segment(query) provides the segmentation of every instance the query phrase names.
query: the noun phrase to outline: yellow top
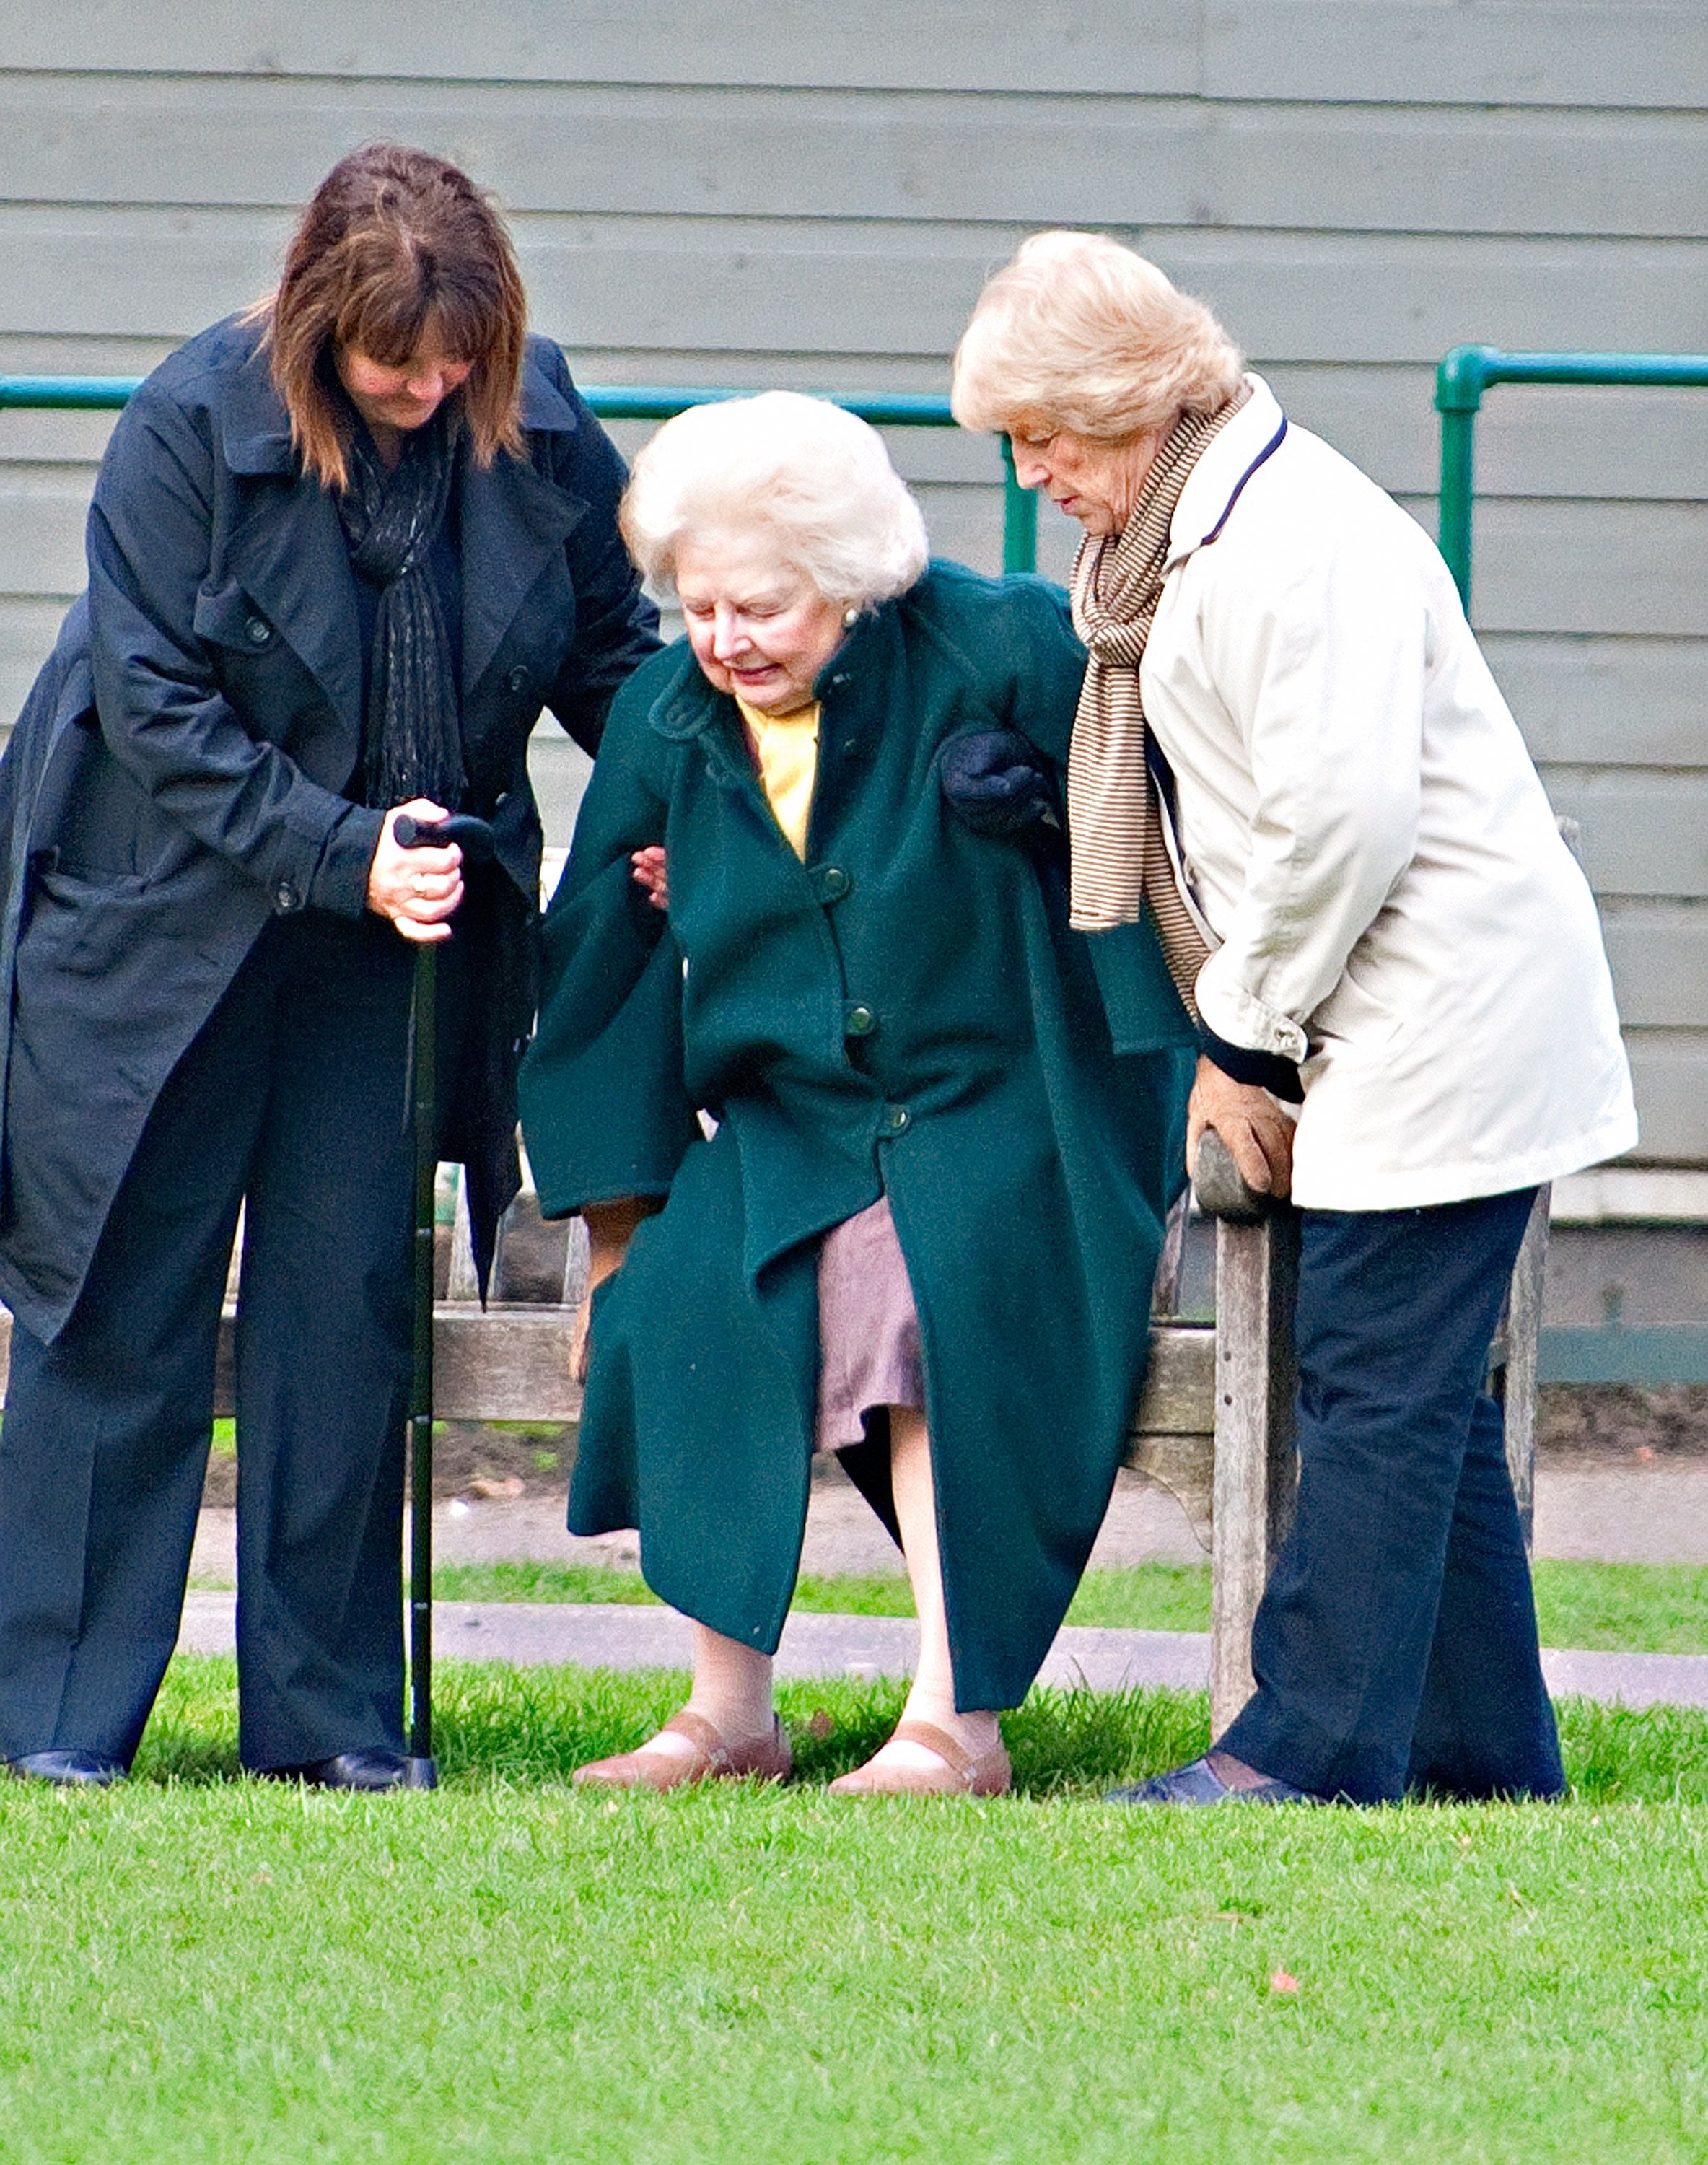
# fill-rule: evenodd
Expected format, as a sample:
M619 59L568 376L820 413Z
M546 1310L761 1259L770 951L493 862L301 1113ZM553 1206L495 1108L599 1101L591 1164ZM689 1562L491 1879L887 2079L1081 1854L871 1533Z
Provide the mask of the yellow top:
M767 798L781 829L799 856L804 860L807 835L817 764L820 706L817 701L788 714L772 716L737 698L736 702L753 744Z

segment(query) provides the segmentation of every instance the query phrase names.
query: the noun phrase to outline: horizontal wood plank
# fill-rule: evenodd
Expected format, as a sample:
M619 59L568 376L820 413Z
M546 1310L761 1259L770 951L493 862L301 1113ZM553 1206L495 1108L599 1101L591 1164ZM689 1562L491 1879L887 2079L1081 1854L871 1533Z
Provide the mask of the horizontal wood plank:
M440 1304L435 1317L435 1413L440 1419L477 1421L577 1421L583 1393L569 1375L574 1311L567 1308ZM1214 1330L1205 1327L1162 1325L1153 1330L1150 1376L1134 1428L1134 1436L1207 1440L1213 1430ZM229 1310L222 1323L215 1392L215 1414L228 1417L234 1409L234 1315ZM0 1393L8 1372L12 1317L0 1308Z
M758 10L741 0L653 0L643 9L608 0L521 0L474 9L456 0L419 0L408 10L341 5L341 0L250 0L224 8L182 0L140 9L127 0L82 0L73 19L51 10L21 11L7 24L6 59L13 68L162 73L607 82L666 82L970 88L996 91L1190 92L1199 74L1199 0L1143 0L1140 7L1088 11L1071 0L1036 0L1024 9L992 8L978 0L943 0L926 9L904 0L872 0L857 10L825 7L820 0L777 0Z
M1480 498L1474 516L1473 619L1480 630L1516 632L1626 633L1661 637L1700 636L1708 627L1703 566L1708 563L1708 503L1680 502L1668 504ZM1412 503L1427 529L1434 529L1434 505Z
M1445 5L1439 0L1215 0L1206 9L1203 88L1211 97L1540 105L1700 108L1708 106L1708 51L1700 8L1688 0L1672 4L1583 4L1583 0L1468 0L1468 4Z
M1555 810L1579 822L1584 868L1597 891L1612 895L1689 898L1708 895L1708 772L1593 772L1544 767L1542 777Z
M1708 761L1708 732L1704 732L1705 684L1708 684L1708 637L1669 639L1565 637L1550 634L1491 634L1484 632L1481 642L1533 754L1540 762L1690 767Z
M119 0L84 0L75 15L22 10L8 26L6 59L17 69L320 77L499 78L514 82L670 82L1201 94L1212 97L1698 108L1708 106L1708 65L1695 6L1568 0L1482 0L1452 8L1421 0L1147 0L1136 6L1088 11L1060 0L1009 10L953 0L927 9L886 0L851 13L790 0L756 11L736 0L668 0L640 11L597 0L467 9L452 0L424 0L406 12L347 8L335 0L260 0L217 10L186 0L146 10Z
M1181 284L1211 300L1248 351L1261 361L1429 364L1467 335L1515 348L1708 349L1708 242L1308 234L1156 227L1131 232ZM810 360L814 354L949 356L988 271L1023 237L1020 225L565 217L532 213L514 221L537 324L570 345L744 353L768 345ZM291 219L285 211L0 205L0 249L9 267L0 299L0 334L182 337L250 298L271 281Z
M1647 1032L1637 1030L1626 1033L1642 1134L1632 1162L1699 1165L1708 1160L1708 1032Z
M1699 114L1224 103L1195 98L1028 97L569 84L394 82L0 75L0 198L27 203L283 206L303 200L335 161L361 140L400 138L451 155L497 190L511 212L1231 226L1358 231L1694 236L1708 229L1708 126Z
M1698 905L1612 903L1604 907L1603 927L1622 1021L1626 1028L1708 1029L1708 898Z

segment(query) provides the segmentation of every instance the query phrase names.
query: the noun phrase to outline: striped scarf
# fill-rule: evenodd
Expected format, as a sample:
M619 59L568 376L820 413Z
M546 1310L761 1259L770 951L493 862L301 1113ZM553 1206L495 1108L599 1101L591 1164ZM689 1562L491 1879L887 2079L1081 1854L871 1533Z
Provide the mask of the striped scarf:
M1073 624L1090 656L1073 728L1068 770L1068 824L1072 846L1070 922L1082 930L1102 930L1139 919L1141 901L1149 903L1171 977L1194 1021L1198 1018L1192 988L1210 951L1181 893L1167 846L1140 688L1140 666L1162 588L1172 520L1189 475L1208 444L1252 394L1247 381L1215 415L1184 412L1164 442L1145 481L1129 523L1122 535L1083 540L1072 576Z

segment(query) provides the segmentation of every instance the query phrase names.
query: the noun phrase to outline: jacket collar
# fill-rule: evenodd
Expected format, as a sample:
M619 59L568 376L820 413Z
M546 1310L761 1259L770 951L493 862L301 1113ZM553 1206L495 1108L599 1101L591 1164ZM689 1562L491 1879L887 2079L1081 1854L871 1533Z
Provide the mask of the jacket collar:
M260 345L260 327L250 329L250 351L237 367L224 377L219 411L225 463L233 473L245 476L289 475L296 468L287 411L271 381L267 361ZM237 318L220 328L235 340L246 329Z
M1280 443L1287 428L1286 419L1273 392L1262 377L1250 374L1253 395L1210 442L1186 480L1170 526L1168 569L1216 538L1247 482Z
M658 693L648 718L654 732L672 741L684 741L702 734L723 717L738 722L738 709L733 698L715 690L701 671L684 636L667 651L680 656L675 672ZM847 684L855 666L862 659L862 651L894 615L894 605L888 604L862 613L827 661L814 683L814 695L822 702Z
M287 411L272 382L256 327L250 332L250 352L226 380L220 419L226 464L232 472L252 476L288 474L296 467ZM545 372L530 340L524 359L521 388L521 424L525 432L572 434L581 426L576 408ZM247 329L235 317L221 328L235 340Z
M253 331L249 355L224 378L219 418L226 465L238 477L287 482L284 493L269 490L241 514L232 539L232 567L248 591L317 678L350 729L360 733L362 673L353 580L333 498L319 483L303 473L290 440L288 419ZM547 481L526 458L503 453L485 470L466 456L459 461L457 513L462 572L462 680L466 694L480 682L543 567L585 514L586 506ZM521 422L529 433L568 435L581 426L577 408L546 375L530 343L524 364Z

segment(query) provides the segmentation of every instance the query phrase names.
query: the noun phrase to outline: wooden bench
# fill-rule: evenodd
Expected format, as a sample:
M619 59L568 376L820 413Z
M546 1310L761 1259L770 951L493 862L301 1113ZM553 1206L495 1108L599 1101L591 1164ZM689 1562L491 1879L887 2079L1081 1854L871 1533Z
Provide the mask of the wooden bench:
M1245 1224L1219 1217L1215 1225L1216 1323L1185 1322L1174 1314L1186 1216L1183 1204L1172 1219L1154 1300L1150 1371L1130 1438L1125 1462L1178 1499L1212 1564L1211 1704L1215 1729L1226 1726L1251 1693L1251 1622L1290 1515L1294 1479L1291 1310L1298 1257L1298 1216L1284 1206ZM464 1214L459 1207L448 1270L447 1298L435 1308L435 1415L450 1420L574 1422L582 1393L571 1379L570 1353L576 1310L586 1279L585 1232L577 1220L567 1230L562 1278L551 1301L478 1306ZM1491 1376L1505 1405L1507 1457L1528 1536L1532 1493L1537 1335L1547 1233L1547 1191L1542 1191L1518 1261L1503 1330L1491 1351ZM232 1315L229 1309L221 1332L215 1411L232 1411ZM10 1318L0 1309L0 1383L9 1353Z

